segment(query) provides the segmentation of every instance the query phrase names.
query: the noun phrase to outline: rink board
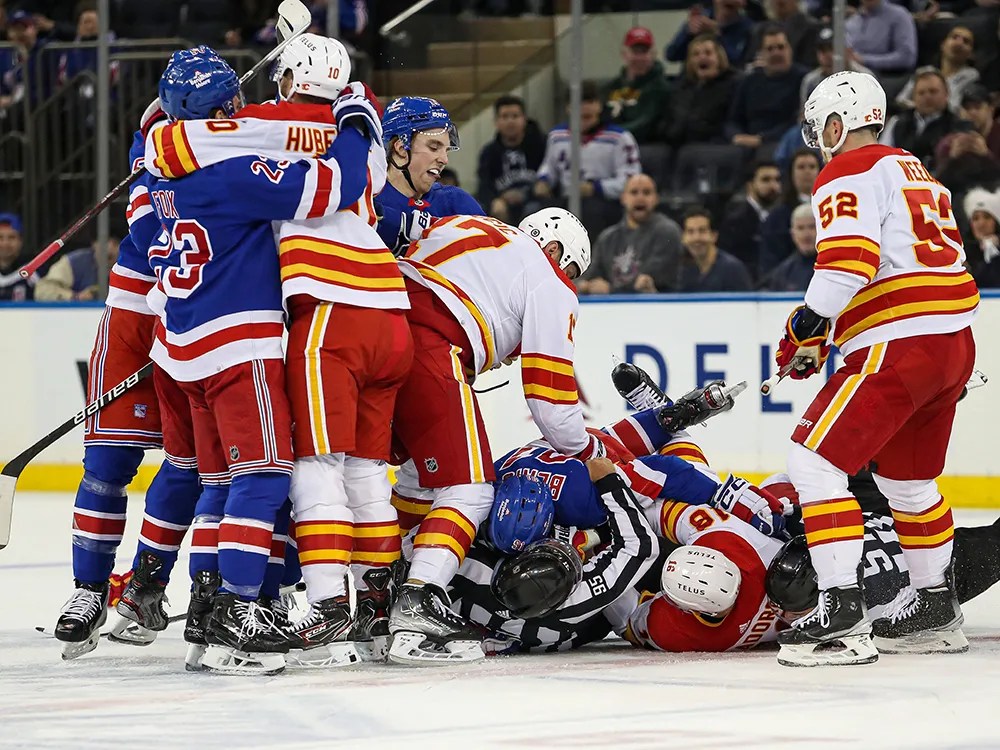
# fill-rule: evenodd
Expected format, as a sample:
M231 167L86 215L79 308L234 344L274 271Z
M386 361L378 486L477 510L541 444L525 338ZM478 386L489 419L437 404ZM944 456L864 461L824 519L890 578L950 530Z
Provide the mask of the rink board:
M758 394L758 384L772 374L773 349L789 310L801 299L795 295L627 295L583 300L574 335L579 392L588 423L597 426L614 422L628 413L626 404L617 396L609 377L612 356L641 365L674 397L715 377L750 384L730 413L692 431L718 470L759 476L782 469L790 434L798 418L823 381L821 375L802 382L784 381L768 398ZM102 308L98 305L21 304L0 306L0 317L5 335L0 343L0 360L6 364L1 375L5 400L5 425L0 434L0 461L8 460L81 408L85 400L82 378ZM973 393L959 408L942 489L957 505L1000 506L1000 470L995 459L997 441L990 428L1000 422L1000 401L992 397L995 383ZM485 374L476 381L477 391L508 381L508 385L479 397L495 457L538 436L521 393L519 366L514 365ZM81 476L81 428L46 450L24 474L18 489L55 491L73 489ZM985 292L975 330L979 348L976 367L1000 379L1000 351L986 343L1000 340L1000 294ZM135 486L143 489L160 458L150 454ZM826 371L832 373L836 357Z

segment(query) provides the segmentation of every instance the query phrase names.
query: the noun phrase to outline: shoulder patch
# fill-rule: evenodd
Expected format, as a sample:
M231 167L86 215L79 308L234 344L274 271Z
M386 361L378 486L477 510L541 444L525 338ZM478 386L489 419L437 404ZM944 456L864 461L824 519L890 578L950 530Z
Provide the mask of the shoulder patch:
M813 194L823 186L838 178L867 172L881 159L888 156L906 156L910 154L904 150L879 144L872 144L837 156L821 169L813 186Z

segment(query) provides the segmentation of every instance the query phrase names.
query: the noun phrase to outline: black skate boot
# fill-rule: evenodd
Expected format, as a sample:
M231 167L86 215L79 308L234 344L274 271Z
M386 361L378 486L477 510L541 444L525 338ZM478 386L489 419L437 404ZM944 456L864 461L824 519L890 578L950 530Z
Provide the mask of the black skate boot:
M613 383L621 396L636 410L642 410L659 407L669 404L670 400L652 380L646 371L632 363L616 362L611 375Z
M817 607L810 613L792 623L792 628L778 634L778 641L781 647L778 656L778 663L787 666L809 666L863 664L878 661L878 652L871 641L871 627L861 588L857 586L845 587L836 587L821 591Z
M350 638L362 659L367 662L376 661L385 661L388 654L391 568L376 568L366 572L362 578L369 587L368 591L357 591L357 606Z
M109 595L109 584L105 582L99 584L85 583L75 580L76 588L72 596L63 606L54 631L55 638L67 644L63 647L62 656L63 660L72 660L92 651L97 647L100 636L100 628L107 620L107 606Z
M186 670L191 671L202 671L201 661L207 646L205 631L208 619L211 615L214 597L221 583L219 573L211 571L199 571L194 578L184 631L184 640L189 644L186 659Z
M396 663L420 666L480 661L486 657L482 647L483 631L468 623L451 609L446 595L439 587L429 584L418 584L406 583L400 588L398 596L392 608L389 622L390 638L389 659Z
M289 645L284 633L277 628L273 613L256 601L246 602L230 592L215 595L212 611L205 628L205 636L208 646L201 660L201 666L210 671L232 674L259 675L270 675L282 672L286 664L282 654L287 653Z
M156 632L166 629L169 621L163 605L165 600L165 583L156 577L163 567L163 559L153 551L146 550L141 553L138 565L116 608L117 613L121 616L109 634L109 640L133 645L146 646L153 642Z
M873 624L874 641L879 650L888 653L959 653L968 651L969 644L961 629L964 619L954 588L953 569L950 565L946 575L946 583L937 586L920 589L906 588L888 606L888 616L877 620Z
M322 600L312 605L309 612L304 618L285 629L288 640L289 652L286 660L290 665L315 668L347 666L360 663L361 659L349 637L352 623L349 599L346 595Z

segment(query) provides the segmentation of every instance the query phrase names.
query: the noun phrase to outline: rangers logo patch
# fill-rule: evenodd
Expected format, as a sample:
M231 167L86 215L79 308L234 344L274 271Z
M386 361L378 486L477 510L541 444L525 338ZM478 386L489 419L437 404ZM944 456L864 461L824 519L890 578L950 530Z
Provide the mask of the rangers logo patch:
M429 473L433 473L437 472L439 467L437 460L433 457L424 459L425 467Z
M229 449L229 456L232 461L237 461L240 457L240 453L238 447L232 444Z
M134 408L133 412L135 418L141 419L145 419L147 415L147 404L134 404Z

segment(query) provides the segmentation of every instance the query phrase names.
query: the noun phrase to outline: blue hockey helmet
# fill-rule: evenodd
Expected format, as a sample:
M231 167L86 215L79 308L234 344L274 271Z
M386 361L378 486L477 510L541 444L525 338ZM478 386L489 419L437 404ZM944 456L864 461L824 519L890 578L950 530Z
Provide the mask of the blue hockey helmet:
M392 101L386 108L382 119L383 135L383 142L387 152L393 138L399 138L405 151L410 149L413 134L417 132L426 132L433 134L447 133L449 137L449 147L453 150L460 149L460 140L458 132L447 111L437 100L426 97L401 97Z
M496 485L493 503L486 527L486 538L498 551L508 554L515 554L523 550L530 544L547 536L552 527L554 516L554 502L548 486L543 482L520 475L509 475Z
M163 110L172 120L208 119L216 109L221 109L231 118L243 103L239 80L234 70L211 47L201 46L173 53L159 83L159 98ZM232 101L239 95L239 106Z

